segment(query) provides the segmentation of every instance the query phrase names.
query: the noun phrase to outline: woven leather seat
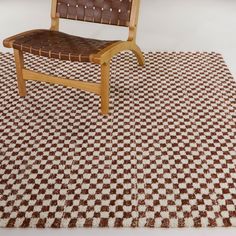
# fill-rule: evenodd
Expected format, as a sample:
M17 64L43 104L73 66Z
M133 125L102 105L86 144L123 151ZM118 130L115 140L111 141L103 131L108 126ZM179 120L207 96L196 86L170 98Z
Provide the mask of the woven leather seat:
M99 40L84 38L66 34L61 32L56 31L44 30L35 30L23 34L16 37L13 43L13 48L19 50L37 55L42 56L64 60L76 61L85 62L90 62L90 56L97 53L108 46L118 41L109 41Z

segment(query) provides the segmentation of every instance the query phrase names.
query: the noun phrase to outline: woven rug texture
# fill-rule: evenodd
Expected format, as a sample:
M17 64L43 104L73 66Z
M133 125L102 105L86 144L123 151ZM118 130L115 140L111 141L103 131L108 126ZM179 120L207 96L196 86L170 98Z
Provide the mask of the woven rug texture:
M27 95L24 99L18 96L14 61L11 53L0 53L0 227L51 227L55 228L68 227L219 227L236 226L236 83L229 71L221 55L214 53L176 53L145 53L146 67L138 67L135 57L129 53L123 53L114 58L111 64L111 83L110 116L102 117L99 112L99 97L79 90L32 81L27 82ZM26 67L49 74L99 83L100 72L98 66L85 63L73 63L26 55Z

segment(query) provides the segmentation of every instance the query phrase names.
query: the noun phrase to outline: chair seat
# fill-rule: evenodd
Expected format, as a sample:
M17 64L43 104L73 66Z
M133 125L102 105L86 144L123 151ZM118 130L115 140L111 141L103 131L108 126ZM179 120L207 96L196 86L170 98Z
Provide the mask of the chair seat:
M36 55L52 58L64 60L86 62L90 62L90 55L96 54L103 49L119 41L109 41L90 39L71 35L56 31L44 30L36 30L24 33L15 37L12 46L13 48Z

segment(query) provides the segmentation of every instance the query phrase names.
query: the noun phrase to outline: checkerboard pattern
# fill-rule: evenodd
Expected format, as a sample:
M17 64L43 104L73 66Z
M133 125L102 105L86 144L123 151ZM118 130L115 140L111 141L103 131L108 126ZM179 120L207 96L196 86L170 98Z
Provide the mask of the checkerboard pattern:
M214 53L145 53L146 67L140 68L131 53L123 53L114 58L111 67L111 113L107 118L99 114L99 98L91 94L73 89L31 81L27 83L28 95L24 98L18 97L14 63L12 54L0 54L0 227L122 227L203 227L236 226L236 82L231 75L221 55ZM65 62L26 55L26 67L42 72L82 80L98 82L99 69L96 65Z

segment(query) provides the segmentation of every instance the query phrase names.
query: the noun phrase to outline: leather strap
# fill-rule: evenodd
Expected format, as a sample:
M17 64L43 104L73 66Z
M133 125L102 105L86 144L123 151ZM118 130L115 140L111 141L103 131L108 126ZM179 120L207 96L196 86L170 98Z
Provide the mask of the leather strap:
M133 0L57 0L57 12L60 18L84 21L91 22L106 24L116 25L121 26L129 26L130 17L131 13L132 3Z

